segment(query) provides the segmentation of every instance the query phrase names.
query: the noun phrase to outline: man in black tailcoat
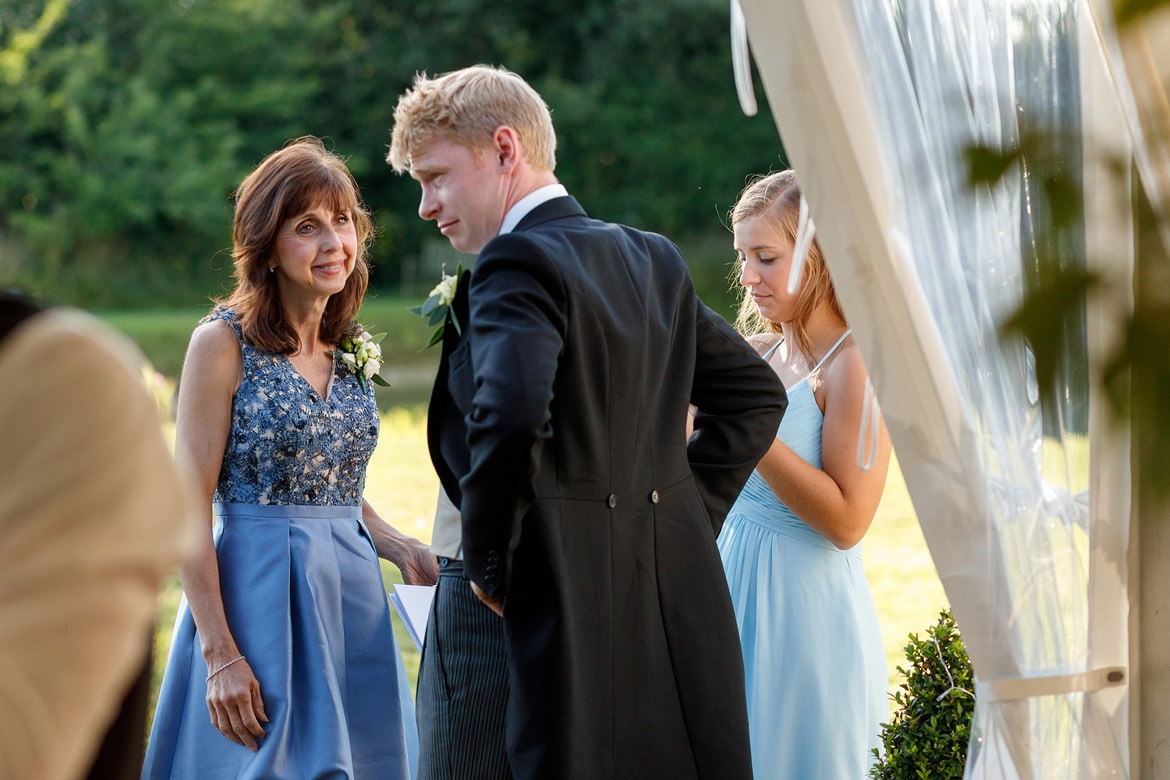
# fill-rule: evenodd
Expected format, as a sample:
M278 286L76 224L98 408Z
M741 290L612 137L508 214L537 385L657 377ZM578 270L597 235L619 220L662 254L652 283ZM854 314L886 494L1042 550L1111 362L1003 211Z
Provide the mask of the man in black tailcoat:
M545 102L523 79L505 69L476 66L431 79L422 74L398 102L388 162L421 184L420 217L433 221L457 250L478 254L471 271L456 287L429 413L429 445L449 509L445 523L461 521L461 534L444 563L462 576L443 578L428 631L418 697L423 777L511 776L518 778L748 778L751 774L742 662L734 616L715 540L724 516L776 432L787 398L775 374L728 324L699 301L679 249L661 236L591 219L555 178L555 135ZM694 434L686 437L687 409L694 407Z

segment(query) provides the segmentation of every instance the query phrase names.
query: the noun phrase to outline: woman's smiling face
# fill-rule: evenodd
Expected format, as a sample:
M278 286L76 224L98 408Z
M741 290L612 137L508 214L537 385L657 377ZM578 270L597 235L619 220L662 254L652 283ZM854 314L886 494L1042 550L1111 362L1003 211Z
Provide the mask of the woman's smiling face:
M310 294L331 295L341 291L354 268L358 243L356 230L351 214L347 211L335 211L323 205L319 206L287 219L279 230L275 247L276 272L282 284Z

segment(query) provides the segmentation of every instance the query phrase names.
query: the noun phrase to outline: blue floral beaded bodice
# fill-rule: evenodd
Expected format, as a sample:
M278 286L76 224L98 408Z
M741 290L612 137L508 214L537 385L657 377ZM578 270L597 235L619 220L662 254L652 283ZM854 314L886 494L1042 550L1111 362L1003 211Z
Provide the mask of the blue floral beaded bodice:
M230 430L214 498L217 503L356 506L362 504L366 467L377 442L380 423L371 383L363 392L355 375L336 357L328 398L322 398L284 355L262 352L244 342L231 311L219 311L211 317L228 321L241 341L244 378L233 400Z

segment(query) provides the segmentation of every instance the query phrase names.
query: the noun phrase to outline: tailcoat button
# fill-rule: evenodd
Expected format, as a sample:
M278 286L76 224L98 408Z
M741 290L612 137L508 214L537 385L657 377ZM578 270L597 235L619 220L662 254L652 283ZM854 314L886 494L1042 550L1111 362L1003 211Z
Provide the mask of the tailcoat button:
M649 497L651 502L655 504L659 503L659 494L657 490L652 490Z
M607 499L607 503L610 508L616 507L617 499L616 494L610 494Z

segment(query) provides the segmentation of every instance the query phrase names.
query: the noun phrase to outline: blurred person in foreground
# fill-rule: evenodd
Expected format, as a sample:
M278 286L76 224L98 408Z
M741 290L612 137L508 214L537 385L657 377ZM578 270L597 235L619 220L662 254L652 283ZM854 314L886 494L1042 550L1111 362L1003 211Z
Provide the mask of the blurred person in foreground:
M161 582L193 548L195 523L188 495L162 434L157 407L143 383L143 357L129 340L88 314L68 309L40 309L19 295L0 294L0 777L69 780L88 776L107 780L136 778L142 762L153 628Z
M378 556L396 563L411 584L434 581L435 563L426 546L387 525L363 497L366 467L377 441L379 422L372 381L381 363L380 353L356 320L369 279L365 253L372 226L346 164L315 138L306 136L267 156L237 190L233 235L236 287L194 330L184 364L178 396L176 458L195 474L198 498L209 522L197 557L181 570L184 593L149 744L144 778L338 777L391 780L408 777L417 742L410 693L392 627Z
M771 446L728 515L718 540L743 644L754 769L758 776L789 780L867 777L873 748L880 748L880 724L889 718L887 667L876 610L863 568L861 542L873 520L884 489L892 448L874 397L868 393L868 373L843 315L818 242L811 240L797 291L789 293L789 281L800 230L801 192L792 170L757 178L743 192L731 212L738 278L743 290L738 324L787 387L789 405Z
M421 777L742 778L751 776L742 667L733 614L714 539L724 515L772 437L785 405L783 389L772 371L730 326L698 300L680 250L662 236L591 219L554 176L556 140L548 108L528 83L506 69L476 66L431 79L421 74L397 104L388 162L421 184L420 217L434 222L456 250L477 254L471 273L455 281L428 421L431 452L457 531L436 527L436 537L450 539L426 641L419 686ZM698 408L693 437L682 437L689 402Z

